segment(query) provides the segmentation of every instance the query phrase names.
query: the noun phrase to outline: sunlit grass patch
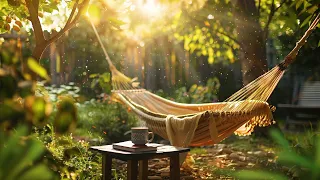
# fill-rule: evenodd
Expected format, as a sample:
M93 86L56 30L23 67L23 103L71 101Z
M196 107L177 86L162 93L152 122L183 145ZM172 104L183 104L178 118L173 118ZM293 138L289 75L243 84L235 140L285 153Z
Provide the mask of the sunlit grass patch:
M207 150L204 148L192 148L190 151L191 154L201 155L202 154L207 154Z

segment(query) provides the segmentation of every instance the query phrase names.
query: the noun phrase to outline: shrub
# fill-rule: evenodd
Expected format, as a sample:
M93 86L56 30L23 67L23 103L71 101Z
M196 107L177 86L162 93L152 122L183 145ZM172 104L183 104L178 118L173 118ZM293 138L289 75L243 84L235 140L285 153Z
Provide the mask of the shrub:
M76 133L79 135L82 135L94 137L102 137L105 141L105 143L119 142L120 141L128 140L130 138L123 136L125 132L129 131L132 126L136 126L138 124L138 120L136 116L132 114L128 113L129 109L127 109L122 105L118 103L109 101L102 102L98 102L98 101L94 99L78 105L78 112L79 120L77 125L77 129Z
M304 141L297 140L298 144L292 144L277 130L271 131L271 135L274 141L279 144L281 149L278 155L278 162L288 167L293 174L297 177L304 179L310 179L315 180L320 178L320 171L319 173L320 165L320 137L319 133L315 132L308 132L306 136L300 135ZM239 172L234 175L240 179L270 179L281 180L288 179L285 174L271 172L260 170L262 171L253 171L245 170Z
M45 150L45 148L42 143L35 138L28 138L27 136L29 132L26 126L20 126L9 136L5 133L1 131L0 132L0 179L12 180L19 179L23 180L33 179L37 179L40 177L44 180L54 179L54 174L43 162L39 161L41 158Z
M53 172L44 164L49 161L51 156L56 156L49 151L45 151L45 144L35 139L34 133L30 130L36 127L40 128L44 127L48 124L51 117L56 130L61 133L71 130L77 120L76 114L76 108L73 102L68 99L62 99L58 102L60 106L57 108L55 117L52 116L52 109L53 105L46 96L35 96L36 82L37 76L42 77L48 81L49 77L45 69L41 66L33 59L29 58L25 61L29 71L27 72L21 72L20 68L21 66L17 52L12 58L6 51L2 51L0 59L3 59L0 69L0 130L0 179L40 179L54 179Z
M177 101L175 102L186 103L196 103L194 104L203 103L207 103L214 102L218 100L218 96L217 95L219 91L220 85L218 78L210 78L207 82L206 86L199 85L195 84L190 87L188 91L186 87L181 87L174 91L173 96L172 94L171 98L167 97L169 99ZM159 90L157 94L164 97L166 96L163 91Z
M72 134L68 135L57 135L54 131L54 127L49 125L44 128L35 130L35 136L47 147L46 160L47 165L60 176L60 179L101 179L102 172L101 171L101 156L97 156L89 150L89 143L82 140L75 140L72 136Z

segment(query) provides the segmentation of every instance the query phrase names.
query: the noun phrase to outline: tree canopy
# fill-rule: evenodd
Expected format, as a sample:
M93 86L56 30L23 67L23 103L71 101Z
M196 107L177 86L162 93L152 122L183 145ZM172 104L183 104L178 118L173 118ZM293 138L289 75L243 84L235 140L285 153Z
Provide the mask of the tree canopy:
M67 31L73 26L74 26L86 8L88 4L89 0L79 0L69 1L57 0L53 1L27 0L23 1L17 0L2 0L0 7L1 11L1 16L5 18L5 22L1 29L1 32L13 30L19 32L24 23L23 22L27 23L30 20L34 34L35 40L35 47L32 54L34 58L39 60L41 57L43 52L47 46L58 39ZM45 28L44 24L48 25L52 24L54 26ZM64 20L65 21L64 25L60 26ZM58 20L56 16L54 16L58 14ZM44 33L46 29L48 33Z
M111 29L118 31L116 39L128 43L133 42L142 47L148 42L160 36L167 36L170 44L183 44L183 49L197 56L206 57L209 64L218 63L228 64L240 60L245 83L249 82L262 73L267 70L266 55L266 45L268 39L274 39L274 45L282 52L287 51L279 37L286 36L299 36L298 32L303 32L317 10L319 3L315 0L311 1L271 0L254 0L242 1L218 0L208 1L204 0L184 1L146 1L132 0L130 1L92 1L89 10L89 14L92 21L99 25L102 33ZM47 46L58 39L76 23L82 14L86 11L89 0L77 0L69 1L57 0L53 1L9 0L1 0L1 10L0 14L3 20L0 29L1 33L8 31L17 32L21 29L28 29L32 27L35 40L35 47L32 54L38 60ZM284 52L278 56L283 59ZM296 39L292 39L293 46ZM104 39L114 38L109 36ZM110 50L114 46L108 46ZM88 32L79 30L84 33Z

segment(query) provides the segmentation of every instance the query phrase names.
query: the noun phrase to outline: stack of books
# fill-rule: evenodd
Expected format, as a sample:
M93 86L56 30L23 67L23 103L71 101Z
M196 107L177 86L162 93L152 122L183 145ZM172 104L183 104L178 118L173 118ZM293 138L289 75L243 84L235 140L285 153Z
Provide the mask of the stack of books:
M149 143L148 143L144 145L136 145L134 144L130 141L126 141L124 142L114 143L113 145L113 149L124 151L133 152L144 152L157 151L157 147L163 146L163 144Z

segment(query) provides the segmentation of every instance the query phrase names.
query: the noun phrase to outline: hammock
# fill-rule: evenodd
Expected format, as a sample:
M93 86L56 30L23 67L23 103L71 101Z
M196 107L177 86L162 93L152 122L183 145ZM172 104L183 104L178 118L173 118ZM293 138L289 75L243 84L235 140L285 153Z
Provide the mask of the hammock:
M288 65L292 63L301 47L305 44L306 40L317 25L320 19L319 13L304 35L299 41L291 52L285 57L284 61L235 93L225 101L220 103L190 104L177 103L163 98L139 87L137 82L126 76L116 69L109 57L102 43L93 23L90 21L92 26L106 57L112 74L113 98L127 106L144 121L146 125L150 130L164 138L169 140L172 145L179 146L200 146L214 144L219 142L234 133L238 135L250 135L255 126L267 126L275 123L272 116L272 112L273 108L266 102L283 75Z

